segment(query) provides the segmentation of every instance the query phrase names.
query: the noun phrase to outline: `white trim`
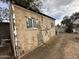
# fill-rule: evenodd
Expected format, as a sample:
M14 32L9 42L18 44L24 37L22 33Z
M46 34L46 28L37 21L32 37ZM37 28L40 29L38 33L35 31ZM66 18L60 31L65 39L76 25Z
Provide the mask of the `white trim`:
M14 6L12 4L12 8L14 12Z
M13 12L13 19L15 19L15 14Z
M14 34L16 37L17 33L16 30L14 30Z
M17 41L18 41L16 37L15 40L15 45L17 46L18 45Z
M14 30L16 30L16 26L14 26Z
M15 48L18 43L16 45L17 40L17 36L16 38L17 34L16 29L16 25L15 26L14 24L16 24L16 20L15 21L16 17L15 19L14 8L14 6L12 4L13 16L12 14L13 19L11 20L13 20L13 32L14 40L13 44L14 48L14 53L15 57L17 57L16 48Z

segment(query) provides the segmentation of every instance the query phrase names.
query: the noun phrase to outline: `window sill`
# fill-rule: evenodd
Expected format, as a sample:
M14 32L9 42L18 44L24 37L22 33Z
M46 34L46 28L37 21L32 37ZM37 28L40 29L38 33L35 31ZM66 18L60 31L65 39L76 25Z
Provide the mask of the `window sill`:
M27 28L27 30L38 30L38 28Z

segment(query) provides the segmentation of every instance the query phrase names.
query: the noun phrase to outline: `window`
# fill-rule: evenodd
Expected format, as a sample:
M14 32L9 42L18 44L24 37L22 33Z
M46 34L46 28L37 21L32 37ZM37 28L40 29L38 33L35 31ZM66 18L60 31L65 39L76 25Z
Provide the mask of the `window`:
M27 28L31 28L32 26L32 19L30 18L28 18L27 23Z
M35 18L30 17L28 18L26 24L27 22L27 28L38 28L39 24L39 21L34 19Z

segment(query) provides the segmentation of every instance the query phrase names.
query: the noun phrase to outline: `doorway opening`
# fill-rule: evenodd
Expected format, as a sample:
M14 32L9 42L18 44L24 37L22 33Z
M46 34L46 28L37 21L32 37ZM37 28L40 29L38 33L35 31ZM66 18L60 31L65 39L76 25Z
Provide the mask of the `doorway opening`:
M3 58L9 58L13 57L12 46L11 42L10 29L10 23L8 23L0 22L0 59Z

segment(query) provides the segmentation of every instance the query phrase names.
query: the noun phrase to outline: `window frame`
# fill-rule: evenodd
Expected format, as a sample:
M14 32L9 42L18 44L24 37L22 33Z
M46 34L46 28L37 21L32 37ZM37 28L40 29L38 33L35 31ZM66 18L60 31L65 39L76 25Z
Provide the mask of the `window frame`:
M38 29L38 27L39 21L32 17L28 17L26 21L27 27L27 28L32 29ZM32 23L30 28L29 25L30 25L29 22L30 18ZM34 22L35 22L35 23L34 24ZM37 22L38 22L38 23L37 24Z

